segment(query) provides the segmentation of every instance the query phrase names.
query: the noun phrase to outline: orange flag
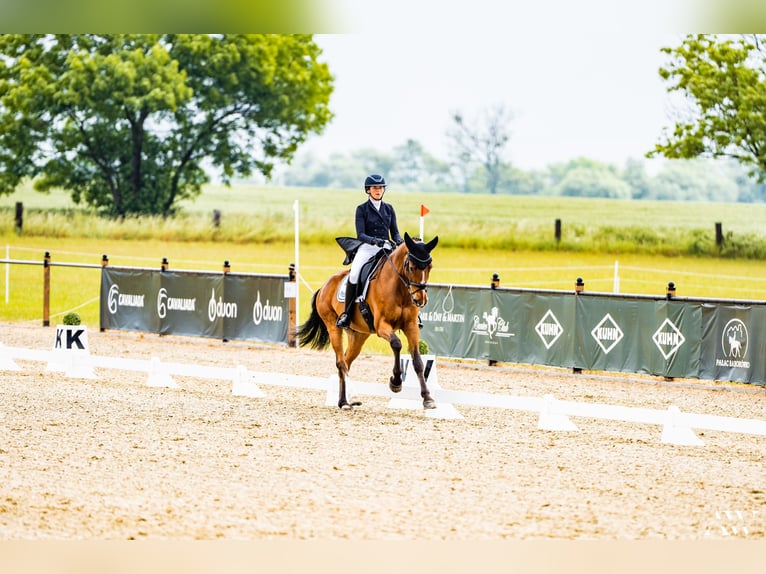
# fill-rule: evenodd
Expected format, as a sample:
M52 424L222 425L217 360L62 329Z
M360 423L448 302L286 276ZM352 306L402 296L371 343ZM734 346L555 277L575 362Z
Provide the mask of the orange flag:
M423 217L431 211L424 205L422 203L421 206L420 216Z

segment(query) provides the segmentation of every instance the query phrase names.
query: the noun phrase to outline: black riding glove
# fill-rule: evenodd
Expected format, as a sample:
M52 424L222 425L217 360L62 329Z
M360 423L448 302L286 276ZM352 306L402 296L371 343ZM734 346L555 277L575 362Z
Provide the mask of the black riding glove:
M385 240L378 238L373 238L373 242L372 244L378 247L383 247L385 244Z

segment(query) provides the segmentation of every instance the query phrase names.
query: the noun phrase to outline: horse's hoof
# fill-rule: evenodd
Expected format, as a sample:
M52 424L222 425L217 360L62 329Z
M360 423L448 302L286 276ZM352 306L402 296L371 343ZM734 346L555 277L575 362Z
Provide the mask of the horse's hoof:
M389 387L392 392L397 393L401 391L402 387L401 379L398 383L395 383L395 378L392 376L389 383Z
M354 397L350 399L350 404L352 407L357 406L361 406L362 404L361 400L355 397Z
M436 402L432 399L426 399L423 401L423 405L424 409L435 409L437 406Z

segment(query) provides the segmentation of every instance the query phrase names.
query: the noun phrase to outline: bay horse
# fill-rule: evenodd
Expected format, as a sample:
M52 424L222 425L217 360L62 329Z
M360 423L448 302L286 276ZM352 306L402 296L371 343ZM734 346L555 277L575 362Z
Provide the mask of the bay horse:
M395 332L401 330L408 342L414 370L419 380L424 409L431 409L437 407L425 382L423 362L419 350L419 335L418 312L428 302L427 285L432 264L431 252L438 244L438 235L427 243L411 238L405 231L404 242L392 251L386 251L370 280L365 299L372 313L374 329L370 327L363 317L358 302L353 308L350 327L347 331L347 346L344 352L343 328L337 327L336 322L346 305L335 296L350 270L344 270L334 274L313 294L312 309L309 319L297 328L296 335L300 346L310 346L316 349L325 349L330 343L335 353L339 382L338 408L351 410L346 394L346 380L352 363L359 355L366 340L373 333L389 343L394 355L393 374L388 382L392 392L400 392L402 387L400 354L403 343ZM355 400L353 406L362 404Z

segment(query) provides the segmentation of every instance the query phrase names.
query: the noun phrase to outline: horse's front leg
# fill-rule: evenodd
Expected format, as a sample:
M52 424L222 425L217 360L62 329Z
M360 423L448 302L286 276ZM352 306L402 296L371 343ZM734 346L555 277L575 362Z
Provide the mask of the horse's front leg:
M423 401L423 408L430 409L436 408L436 403L431 396L425 378L423 361L419 351L419 335L418 330L408 329L406 333L411 353L413 368L418 378L420 384L421 394Z
M389 387L392 392L397 393L401 391L402 387L402 375L400 358L402 345L401 341L390 326L386 325L378 325L376 331L379 337L389 342L394 356L394 360L393 373L389 382Z

